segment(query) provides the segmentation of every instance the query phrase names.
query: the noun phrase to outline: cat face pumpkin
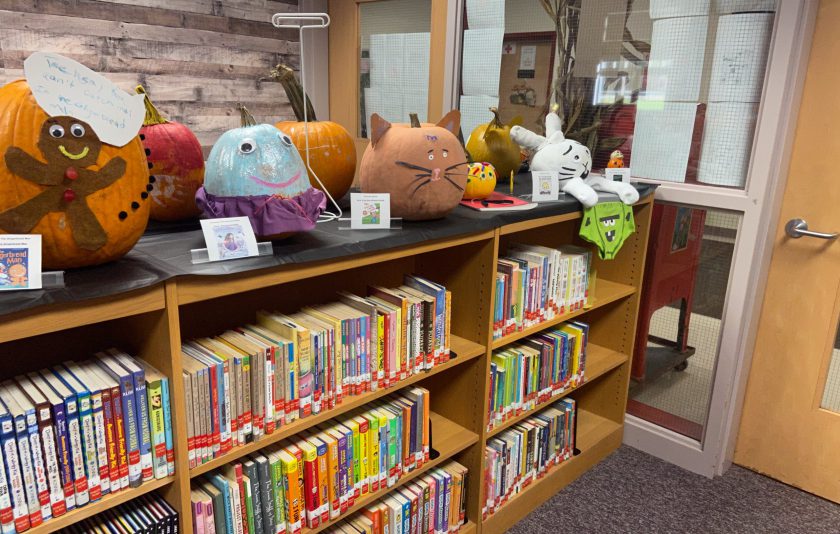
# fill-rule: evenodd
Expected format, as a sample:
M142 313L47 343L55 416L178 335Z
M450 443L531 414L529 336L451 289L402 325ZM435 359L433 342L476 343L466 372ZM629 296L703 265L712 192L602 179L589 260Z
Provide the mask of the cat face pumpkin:
M360 165L360 186L362 191L368 193L389 193L391 201L391 214L409 220L425 220L445 217L461 200L467 180L467 163L462 146L456 136L459 128L460 114L458 110L452 110L435 125L423 125L419 127L409 127L405 125L393 125L375 113L371 117L371 142L365 151Z

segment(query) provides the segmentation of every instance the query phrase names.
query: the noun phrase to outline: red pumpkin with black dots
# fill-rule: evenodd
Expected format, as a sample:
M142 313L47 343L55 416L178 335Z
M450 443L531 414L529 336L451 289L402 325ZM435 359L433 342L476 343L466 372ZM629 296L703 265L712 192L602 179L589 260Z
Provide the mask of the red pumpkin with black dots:
M151 101L142 86L137 86L136 92L145 95L146 115L140 137L144 145L149 163L150 182L148 192L151 205L151 218L160 221L178 221L197 217L201 212L195 203L195 193L204 183L204 159L200 143L196 137L188 127L178 122L169 121L162 116Z

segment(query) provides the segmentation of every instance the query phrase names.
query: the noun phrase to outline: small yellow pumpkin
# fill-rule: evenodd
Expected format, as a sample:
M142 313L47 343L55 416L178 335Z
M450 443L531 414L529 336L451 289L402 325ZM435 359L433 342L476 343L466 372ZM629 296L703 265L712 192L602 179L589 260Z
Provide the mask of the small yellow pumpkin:
M469 164L467 182L464 193L463 199L467 200L480 199L485 199L494 191L497 181L496 170L492 164L485 162L477 162Z

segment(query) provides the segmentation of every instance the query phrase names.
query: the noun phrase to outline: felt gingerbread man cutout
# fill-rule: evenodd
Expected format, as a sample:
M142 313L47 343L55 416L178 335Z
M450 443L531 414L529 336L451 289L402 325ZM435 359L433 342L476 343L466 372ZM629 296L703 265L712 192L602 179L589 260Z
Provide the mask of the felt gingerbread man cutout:
M47 214L53 212L63 212L67 217L74 240L79 247L86 250L96 250L107 243L107 235L87 203L87 196L107 187L123 176L126 170L126 162L120 157L114 157L97 171L84 168L96 163L102 144L95 132L87 123L68 116L55 116L45 120L40 131L38 146L46 163L15 146L9 147L5 154L6 167L14 174L37 185L46 186L43 191L31 199L0 214L0 228L10 233L28 233Z

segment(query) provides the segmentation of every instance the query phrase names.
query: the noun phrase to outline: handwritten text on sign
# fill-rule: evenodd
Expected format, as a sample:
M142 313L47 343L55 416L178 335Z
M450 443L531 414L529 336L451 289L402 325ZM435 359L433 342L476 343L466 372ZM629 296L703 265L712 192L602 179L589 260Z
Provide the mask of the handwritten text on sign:
M38 104L51 116L67 115L84 121L91 125L102 142L122 147L137 135L145 117L144 96L127 93L99 74L77 62L56 54L36 52L30 55L23 64L26 79Z

